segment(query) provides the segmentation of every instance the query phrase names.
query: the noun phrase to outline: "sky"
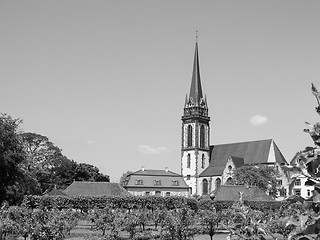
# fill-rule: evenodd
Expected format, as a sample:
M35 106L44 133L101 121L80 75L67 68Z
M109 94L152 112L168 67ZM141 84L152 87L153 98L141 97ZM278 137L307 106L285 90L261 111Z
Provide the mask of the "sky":
M128 171L137 171L143 166L147 169L166 169L180 173L181 143L181 120L185 97L190 88L196 35L198 30L198 38L201 78L203 91L208 100L211 134L210 145L267 139L273 138L288 162L300 150L313 145L311 138L302 130L307 127L304 122L316 123L320 119L314 109L317 105L316 99L311 93L311 82L320 89L320 1L273 0L263 1L250 0L228 1L200 1L178 0L146 1L58 0L52 1L30 0L0 0L0 112L22 120L21 131L34 132L48 137L69 159L97 166L101 172L110 176L112 182L118 182L122 174Z

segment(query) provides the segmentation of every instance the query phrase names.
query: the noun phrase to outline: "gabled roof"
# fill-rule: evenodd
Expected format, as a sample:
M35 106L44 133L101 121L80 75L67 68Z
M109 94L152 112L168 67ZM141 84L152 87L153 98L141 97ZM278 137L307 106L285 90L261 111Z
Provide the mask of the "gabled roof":
M131 187L144 188L162 188L183 189L189 189L189 188L182 176L176 173L170 171L164 170L152 170L148 169L150 170L140 170L129 175L129 179L127 185L124 187L127 189ZM161 184L156 186L155 181L159 181L160 179ZM139 184L136 183L140 180ZM175 183L172 182L175 181Z
M244 164L244 159L243 158L231 156L231 158L236 168L242 167Z
M214 201L236 201L240 199L240 192L243 193L242 198L243 200L252 201L275 201L272 197L268 195L263 191L257 187L256 186L252 186L248 187L243 185L223 185L221 186L210 194Z
M272 139L267 139L265 140L251 141L225 144L217 145L210 147L210 165L200 175L200 177L209 176L218 176L222 175L223 170L228 160L229 156L233 156L244 159L244 165L263 164L268 164L269 154L272 149L274 152L275 161L281 164L287 164L286 160L275 143ZM270 148L273 146L273 149Z
M64 190L64 193L70 196L125 196L130 195L128 192L117 183L103 182L94 182L78 181L74 181L73 183Z

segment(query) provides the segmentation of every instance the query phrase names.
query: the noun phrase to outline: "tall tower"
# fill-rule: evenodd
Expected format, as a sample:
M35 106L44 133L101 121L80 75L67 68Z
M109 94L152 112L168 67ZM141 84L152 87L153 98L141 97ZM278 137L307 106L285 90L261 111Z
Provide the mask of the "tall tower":
M208 109L206 97L203 97L200 76L198 49L198 44L196 41L195 49L192 78L189 97L187 93L185 101L184 112L182 118L182 136L181 159L181 173L189 187L191 188L191 194L202 195L202 185L199 181L199 175L203 170L209 166L209 153L210 151L209 134L210 129L209 124L210 118L208 115Z

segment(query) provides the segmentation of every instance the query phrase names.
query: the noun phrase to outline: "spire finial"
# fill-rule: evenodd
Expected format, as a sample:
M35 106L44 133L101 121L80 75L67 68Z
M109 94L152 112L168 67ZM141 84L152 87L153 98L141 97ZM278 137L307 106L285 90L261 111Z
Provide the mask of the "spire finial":
M198 29L196 27L196 44L198 41Z

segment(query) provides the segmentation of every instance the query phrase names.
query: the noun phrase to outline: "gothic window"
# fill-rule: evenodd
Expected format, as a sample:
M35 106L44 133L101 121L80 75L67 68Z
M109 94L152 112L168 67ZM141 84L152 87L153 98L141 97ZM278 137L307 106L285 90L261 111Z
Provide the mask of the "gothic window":
M200 128L200 148L205 148L205 128L203 124Z
M191 164L191 158L189 153L187 156L187 168L190 168Z
M219 188L221 185L221 179L219 178L217 178L215 182L215 189Z
M203 187L203 195L208 195L208 181L205 179L204 178L202 183Z
M203 169L204 167L205 169L205 157L203 153L202 155L202 165L201 163Z
M229 177L226 182L226 185L232 185L233 183L233 179L230 177Z
M192 140L193 136L192 138L193 133L192 126L190 125L188 125L188 129L187 142L187 147L192 147L193 143L192 145L193 138Z

